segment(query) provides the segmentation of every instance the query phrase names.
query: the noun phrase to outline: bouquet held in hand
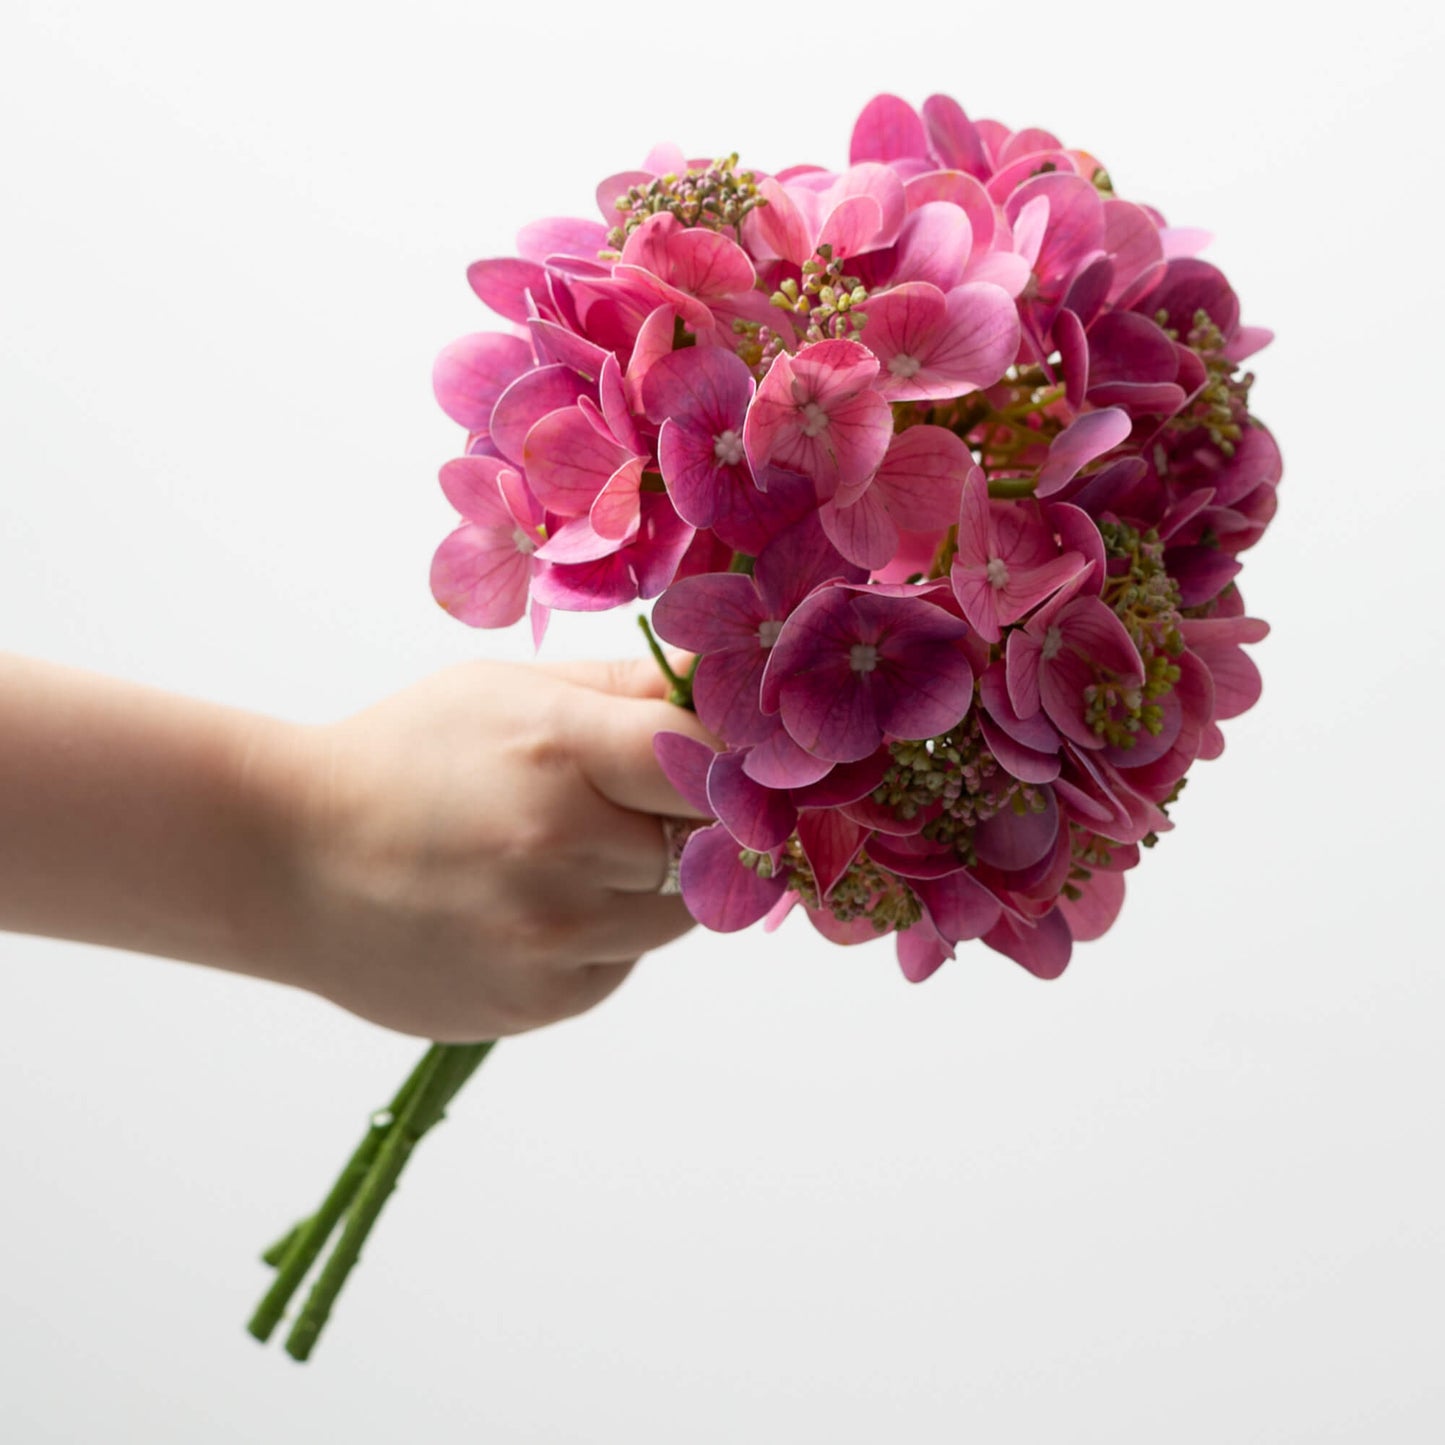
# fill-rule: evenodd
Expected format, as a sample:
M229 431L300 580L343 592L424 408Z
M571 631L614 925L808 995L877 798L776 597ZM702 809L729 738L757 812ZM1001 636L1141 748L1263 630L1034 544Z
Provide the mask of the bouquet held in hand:
M1197 230L1172 228L1152 206L1118 196L1101 162L1044 130L969 119L953 99L876 97L856 121L846 168L795 165L772 173L664 148L597 187L597 216L537 220L518 233L518 256L476 261L467 279L499 321L446 347L434 368L436 397L467 438L439 480L462 520L434 556L431 589L447 612L476 627L529 622L539 645L551 610L596 611L651 602L649 641L679 704L693 708L720 747L664 732L655 746L677 792L714 820L687 835L676 876L692 916L715 931L777 925L794 909L838 944L892 935L904 977L921 982L974 940L1049 979L1119 915L1127 874L1163 833L1193 764L1223 751L1220 724L1257 700L1260 676L1241 648L1266 634L1239 594L1240 558L1271 521L1282 463L1271 433L1251 415L1248 359L1271 335L1241 322L1239 301ZM268 1252L279 1279L252 1328L264 1339L338 1223L343 1233L287 1345L304 1358L411 1146L437 1118L490 1045L437 1045L368 1136L324 1207ZM652 634L694 658L676 672Z

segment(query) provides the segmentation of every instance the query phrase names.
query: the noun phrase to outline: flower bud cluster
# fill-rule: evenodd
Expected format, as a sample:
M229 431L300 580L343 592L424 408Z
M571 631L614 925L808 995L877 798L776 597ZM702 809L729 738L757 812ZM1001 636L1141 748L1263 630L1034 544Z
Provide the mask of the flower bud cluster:
M1259 675L1242 650L1268 630L1243 610L1239 560L1271 521L1282 464L1271 434L1250 412L1252 377L1242 366L1270 334L1241 323L1239 301L1222 272L1198 255L1201 232L1172 230L1155 208L1120 197L1097 159L1042 130L973 119L943 95L921 107L880 95L858 117L846 167L739 171L737 156L690 166L671 148L599 187L600 216L541 220L518 235L518 255L476 262L472 288L511 328L473 333L444 350L434 376L439 404L468 434L440 479L461 520L433 560L432 588L441 606L471 626L505 626L529 614L539 643L551 610L597 611L650 601L655 632L697 659L672 685L720 743L716 750L679 735L660 735L657 755L680 793L715 820L690 836L682 860L682 893L698 920L725 932L798 911L840 944L893 932L905 976L921 980L973 938L1046 978L1110 926L1123 901L1125 875L1163 832L1192 764L1222 751L1220 724L1257 700Z

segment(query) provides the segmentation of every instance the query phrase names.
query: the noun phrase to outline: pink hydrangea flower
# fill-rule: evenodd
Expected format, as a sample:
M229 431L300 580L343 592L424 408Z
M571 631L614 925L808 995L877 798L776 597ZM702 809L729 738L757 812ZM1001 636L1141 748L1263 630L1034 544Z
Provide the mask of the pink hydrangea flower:
M1221 723L1258 699L1259 673L1242 649L1265 635L1238 593L1242 557L1276 514L1279 446L1251 411L1246 361L1270 336L1242 323L1239 300L1220 270L1199 256L1209 236L1116 194L1099 160L1048 130L971 117L952 98L881 96L857 118L845 167L790 166L768 175L664 146L597 187L600 219L549 217L520 230L516 255L475 262L468 283L511 331L464 336L439 357L433 379L441 408L466 431L465 455L443 468L443 486L464 520L436 551L432 587L446 608L476 626L508 625L530 609L538 637L549 607L595 611L653 598L656 632L698 656L684 689L723 747L658 740L667 775L712 822L692 835L683 859L683 897L708 927L777 926L794 908L840 945L893 931L904 976L921 981L974 939L1049 978L1114 921L1142 847L1173 826L1168 811L1191 767L1222 752Z

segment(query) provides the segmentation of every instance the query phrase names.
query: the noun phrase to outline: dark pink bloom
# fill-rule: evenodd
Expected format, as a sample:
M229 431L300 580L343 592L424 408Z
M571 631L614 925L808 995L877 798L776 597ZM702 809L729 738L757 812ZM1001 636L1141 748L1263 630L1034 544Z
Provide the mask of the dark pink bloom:
M789 734L799 745L822 758L843 763L870 755L886 735L923 740L941 733L961 722L972 700L973 674L964 645L966 624L911 588L833 584L814 591L787 619L770 654L762 682L762 708L779 713Z
M685 578L670 586L654 607L653 626L662 639L699 654L693 693L698 716L714 735L733 745L765 742L778 726L759 711L760 685L769 654L786 619L812 590L833 578L859 582L864 574L839 556L811 516L784 531L757 555L752 576L730 573Z
M991 502L983 472L975 468L964 488L956 554L950 575L953 590L967 620L988 643L999 642L1003 627L1018 620L1083 571L1087 560L1077 551L1062 551L1036 507L1008 502Z
M1145 681L1141 659L1120 619L1098 598L1065 591L1008 634L1006 655L1009 697L1019 717L1029 718L1042 709L1059 732L1079 746L1092 749L1104 747L1104 742L1085 718L1094 689L1112 689L1121 693L1138 691Z
M784 467L812 478L821 501L866 483L885 456L894 427L887 401L871 386L878 374L878 361L865 347L848 340L829 340L804 347L794 355L780 355L770 368L749 408L744 430L745 451L756 478L770 467Z

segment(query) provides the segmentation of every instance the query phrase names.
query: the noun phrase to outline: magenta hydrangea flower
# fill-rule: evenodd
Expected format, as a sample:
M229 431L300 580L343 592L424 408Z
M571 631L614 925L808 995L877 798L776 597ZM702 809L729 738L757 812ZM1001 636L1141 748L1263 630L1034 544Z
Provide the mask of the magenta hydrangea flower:
M964 641L967 625L929 597L905 588L827 584L811 593L785 621L770 652L762 680L761 697L764 711L780 713L789 735L810 753L837 762L857 760L875 751L887 733L906 738L926 738L946 731L960 721L972 702L973 675Z

